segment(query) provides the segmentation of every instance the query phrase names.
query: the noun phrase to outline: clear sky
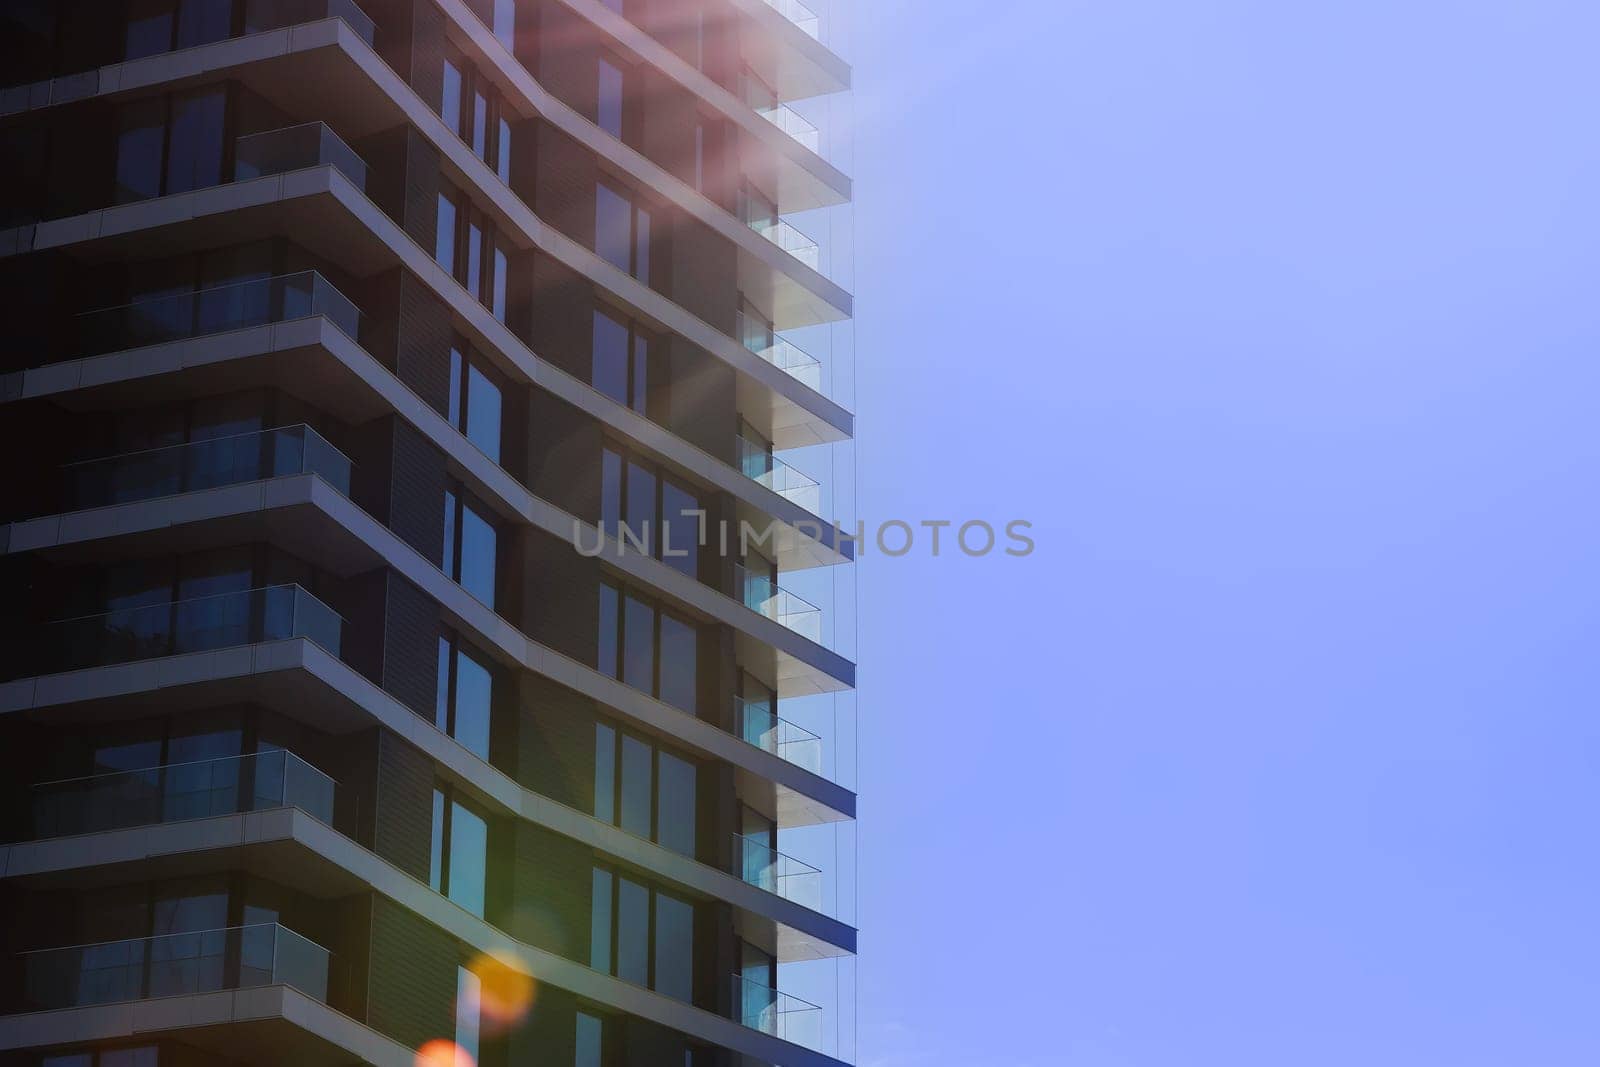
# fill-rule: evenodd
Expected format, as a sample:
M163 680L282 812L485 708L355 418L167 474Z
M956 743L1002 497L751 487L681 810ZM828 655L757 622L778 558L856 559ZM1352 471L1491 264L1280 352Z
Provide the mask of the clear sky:
M992 0L982 4L859 0L854 49L859 503L866 518L1032 519L1039 550L1028 560L866 556L860 574L860 1062L868 1067L1036 1063L1110 1067L1592 1066L1600 1061L1600 372L1600 11L1591 0Z

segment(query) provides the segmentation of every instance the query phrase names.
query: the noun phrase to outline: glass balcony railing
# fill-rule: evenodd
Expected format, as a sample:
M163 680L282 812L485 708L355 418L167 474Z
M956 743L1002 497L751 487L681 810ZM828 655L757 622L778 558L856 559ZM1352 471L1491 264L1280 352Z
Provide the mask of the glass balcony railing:
M241 181L322 165L332 165L362 190L366 187L367 165L326 123L314 121L280 129L241 136L236 140L234 180Z
M352 462L311 427L301 424L186 443L69 464L63 467L67 510L86 509L297 474L315 473L348 497Z
M106 773L38 784L30 790L34 836L39 839L70 836L283 807L297 807L330 826L334 824L337 786L333 779L292 753L281 749L250 754Z
M821 871L773 849L757 838L735 834L735 855L739 857L740 875L745 882L812 910L821 912L823 907Z
M813 270L820 270L820 256L817 242L785 221L771 219L753 219L747 223L750 228Z
M819 152L820 138L818 128L786 105L776 104L756 107L757 112L803 146L813 152Z
M740 699L738 701L738 715L740 734L743 740L815 774L822 774L822 742L820 737L776 715L769 702Z
M52 673L292 638L309 638L337 657L340 653L343 619L299 585L287 584L133 607L47 623L37 629L38 654L22 667L29 673Z
M820 19L816 13L797 0L764 0L767 4L813 39L819 39Z
M746 1026L819 1052L822 1045L822 1010L819 1006L782 992L756 980L735 973L734 978L736 1019Z
M747 349L819 393L822 389L821 362L795 345L756 323L741 311L737 314L739 332L742 342Z
M281 28L329 17L342 18L369 45L375 44L375 27L372 19L352 0L246 0L243 31L247 34Z
M820 484L762 448L739 435L736 441L740 468L745 476L768 488L813 514L821 514Z
M359 341L365 318L352 303L316 270L250 280L203 289L149 296L126 304L79 313L73 322L77 342L65 358L83 357L239 330L313 316L325 316L351 338Z
M814 642L821 643L822 618L821 609L784 589L766 576L745 569L741 564L735 569L742 589L745 606Z
M32 951L21 954L25 998L30 1008L48 1010L275 985L288 985L322 1002L328 999L331 955L327 949L274 922L228 928L169 934L118 941Z

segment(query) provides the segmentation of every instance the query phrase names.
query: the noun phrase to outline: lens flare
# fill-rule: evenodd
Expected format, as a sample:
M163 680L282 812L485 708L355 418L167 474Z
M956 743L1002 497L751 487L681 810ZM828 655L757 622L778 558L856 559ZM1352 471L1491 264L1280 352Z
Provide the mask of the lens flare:
M476 1067L474 1059L467 1051L453 1042L442 1039L435 1039L427 1042L418 1049L413 1067Z
M529 974L527 963L511 950L498 949L478 955L468 967L480 980L479 1000L480 1018L486 1032L499 1032L509 1029L524 1018L536 999L536 984Z

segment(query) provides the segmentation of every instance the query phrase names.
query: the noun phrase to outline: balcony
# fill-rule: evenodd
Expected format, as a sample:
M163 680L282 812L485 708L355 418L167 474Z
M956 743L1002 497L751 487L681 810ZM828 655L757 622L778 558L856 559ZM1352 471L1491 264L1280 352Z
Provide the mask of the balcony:
M756 107L757 113L777 127L797 142L814 153L820 153L820 136L818 128L786 105L776 104Z
M157 448L69 464L63 467L66 510L95 508L283 476L315 473L348 497L353 462L309 426L302 424Z
M80 313L73 320L75 345L60 358L70 359L212 335L315 316L325 316L353 339L358 339L365 322L362 313L319 272L308 271L141 299L129 303Z
M25 1000L31 1010L49 1010L276 985L288 985L319 1001L327 1002L332 960L329 950L275 922L25 952L20 955Z
M822 871L771 848L757 838L734 834L735 853L739 858L739 875L745 882L819 913L823 911Z
M822 369L820 361L746 315L742 310L737 313L739 335L745 348L815 391L822 392Z
M820 270L820 257L819 248L816 241L786 222L772 219L752 219L747 223L750 228L813 270Z
M819 1006L784 993L760 982L735 973L734 980L735 1018L745 1026L816 1051L822 1049L822 1010Z
M35 631L38 644L35 657L21 666L29 674L55 673L187 653L217 650L268 641L307 637L338 658L344 619L299 585L286 584L127 608L47 623Z
M818 644L822 642L822 616L820 608L777 585L771 578L748 570L741 565L736 565L737 578L743 590L743 602L745 606Z
M287 172L314 165L333 165L362 190L366 187L367 165L325 122L313 121L294 126L239 137L235 143L235 182Z
M338 788L333 779L292 753L281 749L230 757L162 765L135 770L113 772L36 784L31 791L32 834L38 840L287 807L298 808L332 827L335 817Z
M822 742L820 737L776 715L768 702L741 699L737 700L740 735L745 741L815 774L822 774Z
M740 468L744 475L815 515L821 515L820 484L774 456L764 448L738 435L736 442Z
M798 0L765 0L768 6L772 8L810 37L814 39L819 39L820 20L817 14Z

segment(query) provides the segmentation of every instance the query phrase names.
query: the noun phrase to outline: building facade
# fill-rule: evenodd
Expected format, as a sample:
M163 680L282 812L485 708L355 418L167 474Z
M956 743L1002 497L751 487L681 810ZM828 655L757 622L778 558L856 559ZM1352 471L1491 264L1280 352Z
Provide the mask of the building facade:
M850 72L795 0L14 0L0 8L1 435L12 442L0 502L6 665L0 684L0 758L6 765L0 1063L52 1067L257 1064L827 1065L852 1058L850 988L824 1007L794 994L784 976L854 957L848 880L781 850L811 832L848 833L856 810L850 735L805 708L850 698L856 676L837 617L793 593L793 585L851 571L852 541L822 521L830 488L796 471L780 453L851 446L852 414L830 395L836 361L795 341L849 319L851 295L822 270L831 256L782 216L845 209L851 186L790 102L846 92Z

